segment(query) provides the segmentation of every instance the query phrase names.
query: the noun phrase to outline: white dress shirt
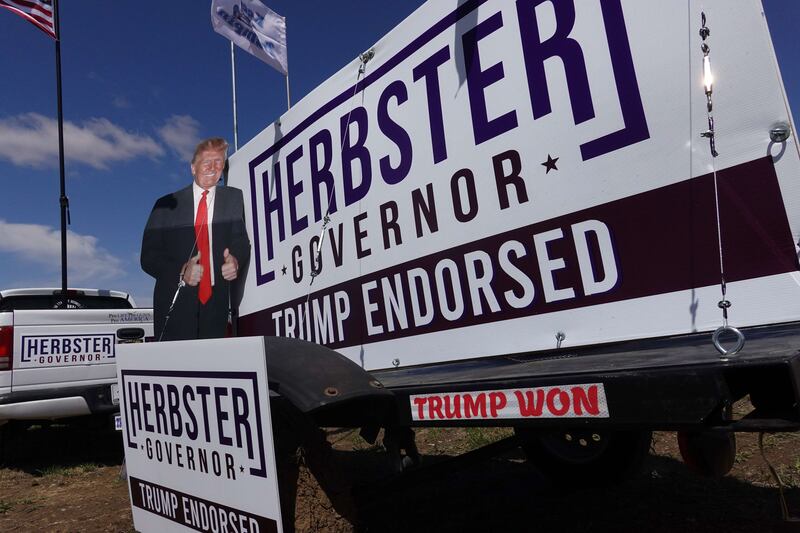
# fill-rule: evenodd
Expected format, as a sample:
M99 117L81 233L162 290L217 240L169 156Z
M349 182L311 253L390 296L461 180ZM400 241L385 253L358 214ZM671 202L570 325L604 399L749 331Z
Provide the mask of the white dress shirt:
M206 223L208 231L209 247L210 254L209 260L211 285L213 286L215 282L214 270L213 247L213 231L211 231L211 227L213 221L214 205L216 186L209 188L206 198L208 218ZM193 221L196 221L199 204L201 200L204 189L199 186L194 181L192 186L194 201L194 216ZM197 250L196 245L194 250Z

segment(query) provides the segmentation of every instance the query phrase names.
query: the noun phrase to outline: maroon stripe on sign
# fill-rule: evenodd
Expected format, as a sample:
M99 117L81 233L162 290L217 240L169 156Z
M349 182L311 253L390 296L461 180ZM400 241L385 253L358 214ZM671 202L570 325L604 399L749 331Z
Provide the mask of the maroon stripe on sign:
M241 335L286 335L285 328L294 324L296 336L337 348L606 303L720 284L719 257L713 176L709 174L478 240L401 264L310 294L308 310L304 310L305 296L240 318ZM718 172L722 237L727 282L740 281L799 270L798 261L774 166L770 156ZM618 278L615 285L596 294L586 294L572 226L585 221L599 221L609 232ZM425 316L429 307L435 310L431 318L415 325L411 310L411 270L428 278L431 297L419 314ZM498 258L503 254L535 286L535 297L525 308L515 308L505 296L508 291L521 298L524 289ZM562 236L547 243L549 260L563 259L565 267L543 275L539 264L548 258L538 257L533 236L558 229ZM599 240L590 232L586 238L594 280L604 280ZM486 264L491 268L491 291L498 302L493 310L485 293L470 287L467 276L483 277ZM571 289L575 296L547 302L541 276L551 276L556 289ZM368 331L363 298L364 286L374 307L369 316L378 333ZM391 310L391 298L405 302L406 316L398 318ZM456 294L460 294L464 310L446 315L440 309L456 309ZM525 252L510 256L500 251L510 243ZM332 325L324 324L318 309L331 309ZM349 316L339 324L336 320L336 309L349 309ZM298 331L299 316L307 315L312 326ZM446 283L435 281L438 269Z
M189 494L161 485L130 476L129 481L132 506L148 512L166 521L175 522L186 528L198 531L211 531L210 525L223 523L230 524L230 531L258 531L262 533L276 533L278 529L276 520Z

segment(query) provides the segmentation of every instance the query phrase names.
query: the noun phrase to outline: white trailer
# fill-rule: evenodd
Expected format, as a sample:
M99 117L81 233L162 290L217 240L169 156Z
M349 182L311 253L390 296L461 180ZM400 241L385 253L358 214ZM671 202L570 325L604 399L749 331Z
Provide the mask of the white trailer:
M427 2L367 51L331 77L231 157L229 181L245 193L247 225L254 248L240 307L239 333L304 339L336 350L376 378L396 399L393 421L402 449L413 458L413 442L405 428L427 425L498 425L518 427L530 454L546 455L554 467L594 476L622 470L646 448L651 429L681 430L687 455L720 473L733 458L728 440L709 458L691 444L707 432L800 430L800 329L798 246L800 239L800 151L763 11L759 0L665 2L653 0L439 0ZM309 387L325 383L326 364L303 358ZM755 409L747 419L732 419L730 405L749 395ZM334 402L319 391L308 393L322 404Z

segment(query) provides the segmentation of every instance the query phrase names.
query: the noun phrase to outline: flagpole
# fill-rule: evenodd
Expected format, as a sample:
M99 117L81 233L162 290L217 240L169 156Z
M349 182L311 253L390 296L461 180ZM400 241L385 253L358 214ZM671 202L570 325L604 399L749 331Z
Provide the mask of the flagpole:
M230 40L231 62L232 84L233 123L234 137L234 152L238 151L238 120L236 90L235 55L234 43ZM238 309L235 304L232 294L229 289L228 300L229 315L231 327L231 333L235 338L238 334ZM228 185L228 176L226 171L225 181L225 185Z
M288 67L286 67L285 81L286 85L287 103L287 111L291 109L291 105L290 88L289 80ZM284 20L284 25L285 23L285 17Z
M288 111L291 107L291 103L290 92L289 79L288 72L285 76L286 85L287 101L287 109Z
M55 39L56 69L57 115L58 129L59 164L60 178L60 199L61 248L62 296L63 308L66 309L68 284L67 275L67 225L69 221L69 201L65 191L65 172L63 128L62 85L59 15L58 0L53 0Z
M238 124L237 109L236 86L235 57L233 40L230 42L231 60L232 84L233 119L234 141L234 151L238 151Z

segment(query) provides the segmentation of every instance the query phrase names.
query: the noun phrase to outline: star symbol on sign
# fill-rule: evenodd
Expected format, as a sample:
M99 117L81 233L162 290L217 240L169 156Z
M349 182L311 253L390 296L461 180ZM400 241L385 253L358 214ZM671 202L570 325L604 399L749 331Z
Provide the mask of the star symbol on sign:
M546 162L541 163L541 165L546 167L546 174L550 172L552 170L558 170L556 163L559 159L558 157L554 158L552 158L550 154L548 154Z
M281 270L282 274L283 275L285 276L287 272L287 267L284 265Z
M240 466L240 472L242 472L243 474L244 470L244 466Z

